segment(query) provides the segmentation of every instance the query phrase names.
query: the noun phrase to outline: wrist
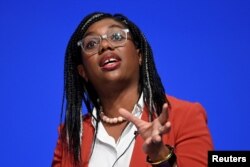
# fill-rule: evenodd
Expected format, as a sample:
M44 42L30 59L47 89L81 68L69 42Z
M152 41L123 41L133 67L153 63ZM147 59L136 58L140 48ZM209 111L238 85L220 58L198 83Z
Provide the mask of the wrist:
M167 146L166 144L165 149L169 150L166 152L168 153L164 155L166 156L161 156L157 158L151 159L148 155L147 158L147 162L151 164L152 166L159 167L169 167L173 166L173 165L176 161L176 157L174 152L174 148L172 146L168 145Z
M158 146L157 150L155 146L155 149L150 151L150 152L147 153L148 158L153 162L161 161L163 159L168 155L169 155L170 151L170 149L162 143L161 146Z

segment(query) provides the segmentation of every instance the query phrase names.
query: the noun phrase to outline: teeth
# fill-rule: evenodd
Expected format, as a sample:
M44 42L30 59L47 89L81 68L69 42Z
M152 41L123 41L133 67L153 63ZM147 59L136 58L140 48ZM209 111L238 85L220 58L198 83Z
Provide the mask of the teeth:
M106 60L105 60L104 64L114 61L116 61L116 59L115 58L111 58Z
M114 58L112 58L108 61L116 61L116 59Z

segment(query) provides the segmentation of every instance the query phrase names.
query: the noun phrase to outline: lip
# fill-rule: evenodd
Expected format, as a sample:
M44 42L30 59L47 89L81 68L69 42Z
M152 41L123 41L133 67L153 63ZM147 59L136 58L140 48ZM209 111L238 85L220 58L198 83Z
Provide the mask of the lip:
M120 66L121 62L121 59L117 54L110 52L106 53L102 56L102 57L99 62L99 65L103 71L111 71L116 69Z

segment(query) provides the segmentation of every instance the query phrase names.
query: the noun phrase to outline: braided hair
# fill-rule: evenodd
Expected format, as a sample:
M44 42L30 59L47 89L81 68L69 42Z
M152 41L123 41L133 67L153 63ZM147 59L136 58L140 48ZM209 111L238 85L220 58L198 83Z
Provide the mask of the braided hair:
M68 151L73 157L74 164L79 164L81 160L81 139L83 131L82 128L82 112L83 102L88 112L91 116L94 106L97 111L97 118L93 117L96 121L96 127L100 119L99 113L100 111L100 106L98 100L98 95L92 84L84 80L79 74L77 68L78 65L82 64L81 51L81 47L77 46L77 42L82 39L85 33L92 24L106 18L110 18L124 25L130 32L135 45L139 50L142 56L142 60L140 68L139 89L139 93L143 92L144 102L148 109L149 113L149 121L152 121L154 115L158 115L161 113L163 104L167 102L168 103L163 85L156 69L151 48L147 40L139 28L135 24L122 14L116 14L112 15L107 13L97 12L88 15L82 20L71 37L66 48L64 70L64 89L62 109L61 120L64 114L65 116L64 125L61 131L61 137L66 145Z

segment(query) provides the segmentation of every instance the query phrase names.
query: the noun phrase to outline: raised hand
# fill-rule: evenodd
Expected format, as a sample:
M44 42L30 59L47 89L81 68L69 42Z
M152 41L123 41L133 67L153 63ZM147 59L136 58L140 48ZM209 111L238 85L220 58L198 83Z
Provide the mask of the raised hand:
M160 159L168 154L169 150L167 149L162 141L162 135L163 135L169 132L171 125L171 124L168 120L168 115L167 110L168 106L165 102L162 109L162 113L155 119L151 122L148 122L140 119L136 117L130 112L123 108L119 109L119 113L127 120L131 122L135 125L137 129L139 134L144 140L143 149L146 154L153 160L157 160Z

